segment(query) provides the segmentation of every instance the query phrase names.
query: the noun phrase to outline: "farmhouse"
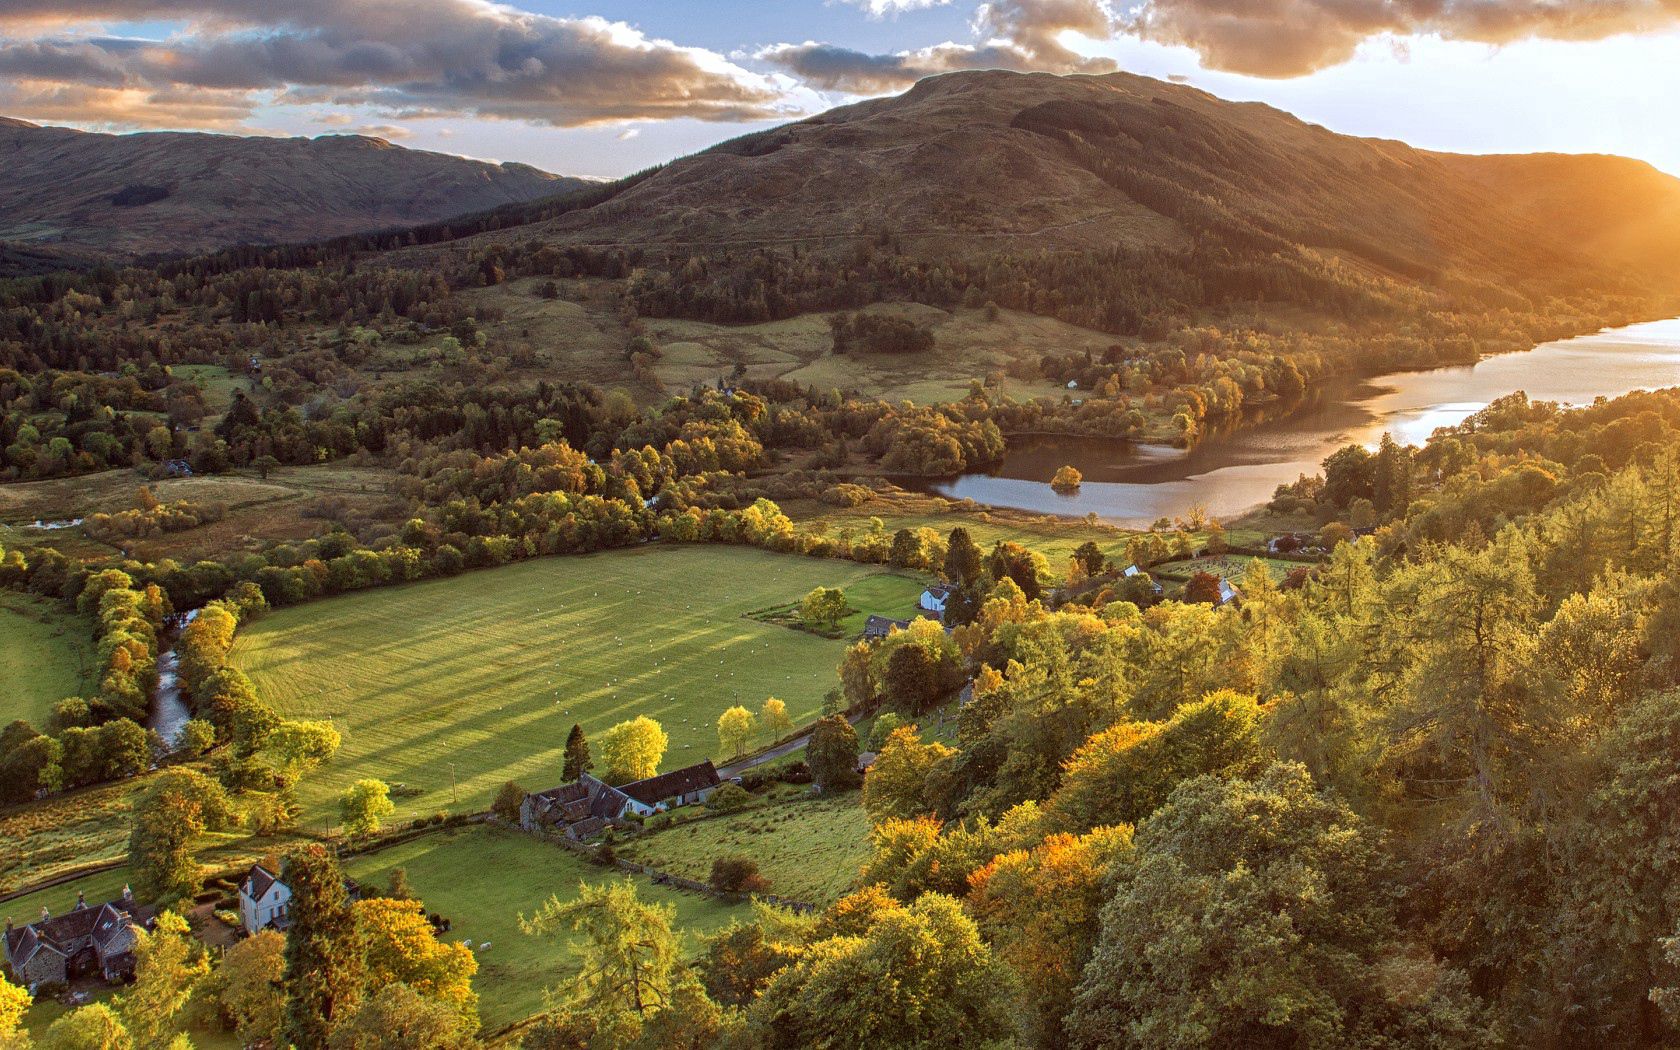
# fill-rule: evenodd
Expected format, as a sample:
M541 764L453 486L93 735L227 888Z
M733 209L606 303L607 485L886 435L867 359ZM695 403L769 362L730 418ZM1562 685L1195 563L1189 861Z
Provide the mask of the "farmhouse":
M4 936L5 958L18 982L33 989L46 984L61 984L96 973L112 983L132 978L135 964L133 952L136 928L151 921L150 911L138 907L131 892L126 886L120 899L97 906L89 906L80 894L72 910L55 918L44 907L39 921L15 929L8 918Z
M934 585L924 589L919 602L919 608L924 612L942 620L945 612L947 602L951 592L951 588L945 585Z
M628 813L644 816L674 807L705 802L721 783L713 762L707 760L691 766L619 786L609 785L586 772L576 781L543 792L527 794L520 807L520 826L526 830L557 829L578 842L590 838Z
M877 615L871 614L866 619L863 635L864 640L879 640L884 639L890 635L893 629L905 630L909 628L910 620L897 620Z
M1219 596L1216 606L1223 606L1237 599L1238 593L1228 580L1221 577L1218 582Z
M239 889L239 909L242 925L249 935L267 928L283 930L289 925L289 904L292 894L288 886L261 864L254 864Z
M1133 578L1147 575L1136 564L1132 564L1122 572L1122 576L1126 578ZM1155 595L1160 596L1164 591L1162 586L1158 581L1151 580L1151 590Z

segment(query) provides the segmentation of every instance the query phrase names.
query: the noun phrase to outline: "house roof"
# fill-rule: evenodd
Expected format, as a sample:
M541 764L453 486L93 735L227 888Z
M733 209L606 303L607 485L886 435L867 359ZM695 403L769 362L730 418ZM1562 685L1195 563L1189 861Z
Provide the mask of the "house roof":
M930 586L925 589L926 594L936 599L942 600L948 597L952 589L950 586L942 584L936 584Z
M280 881L277 875L269 871L260 864L254 864L250 870L241 891L254 900L260 900L267 894L274 884Z
M892 628L908 629L910 620L896 620L873 614L867 617L863 634L865 638L885 637L890 633Z
M40 950L49 950L65 956L73 955L89 941L101 949L110 946L115 936L143 916L131 898L101 904L96 907L82 904L68 912L17 928L9 929L5 932L6 953L14 968L22 967Z
M621 786L620 790L631 798L644 804L651 805L669 798L720 785L720 779L712 762L707 760L701 763Z

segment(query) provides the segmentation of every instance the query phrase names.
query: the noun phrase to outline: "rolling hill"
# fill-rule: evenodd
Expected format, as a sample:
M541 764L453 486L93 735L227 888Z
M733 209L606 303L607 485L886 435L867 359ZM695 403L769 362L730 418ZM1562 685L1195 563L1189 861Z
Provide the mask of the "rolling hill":
M1086 250L1116 247L1167 251L1305 252L1354 271L1438 287L1680 286L1674 260L1680 241L1680 181L1637 162L1607 157L1462 157L1418 150L1399 142L1343 136L1262 104L1228 102L1195 88L1128 74L1068 77L983 70L930 77L900 96L866 101L722 144L627 183L603 202L544 220L529 231L540 239L583 244L716 247L801 244L817 248L887 235L928 256L986 253L1002 247Z
M519 164L495 164L396 146L382 139L345 135L299 138L244 137L193 133L96 134L0 117L0 164L8 174L0 183L0 264L13 272L69 264L204 252L244 243L285 243L320 239L348 233L412 225L562 193L587 184Z

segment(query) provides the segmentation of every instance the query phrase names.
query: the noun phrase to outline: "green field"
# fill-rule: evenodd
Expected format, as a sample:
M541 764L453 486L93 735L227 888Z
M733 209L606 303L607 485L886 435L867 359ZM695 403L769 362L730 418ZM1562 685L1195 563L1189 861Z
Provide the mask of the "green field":
M53 703L71 696L82 695L90 690L94 659L89 620L50 602L8 590L0 590L0 684L0 725L21 718L40 728L44 726Z
M345 738L337 758L299 785L308 825L336 818L336 797L354 779L371 776L421 789L419 796L396 799L399 819L444 810L481 810L509 778L535 789L558 784L565 736L574 721L593 734L642 713L660 721L671 739L662 769L675 768L715 755L717 716L734 703L756 708L769 694L783 698L796 725L816 718L846 643L752 620L746 614L797 599L817 585L849 587L881 570L874 567L724 546L650 546L634 550L533 561L445 580L375 590L276 611L241 632L231 658L285 717L332 719Z
M1258 560L1266 566L1275 580L1281 581L1292 570L1303 567L1303 563L1245 555L1228 554L1223 556L1212 556L1160 564L1152 569L1152 574L1163 578L1187 580L1191 576L1199 572L1207 572L1227 579L1234 583L1240 583L1251 562Z
M807 798L801 790L799 797L728 816L691 821L628 841L619 848L619 856L688 878L704 881L709 877L712 861L720 857L742 855L754 860L770 883L769 893L820 905L831 903L850 890L870 853L869 822L856 791L829 798Z
M433 834L347 861L349 876L371 886L384 887L393 868L402 867L428 910L451 919L450 939L492 944L490 950L478 952L480 970L475 980L485 1032L491 1032L543 1009L545 990L558 983L572 969L566 937L528 937L518 929L518 914L530 914L552 894L568 900L580 882L597 883L625 875L588 863L563 848L516 832L481 826ZM698 934L712 932L746 910L698 894L683 892L640 877L633 879L643 900L676 906L675 926L686 934L690 951L699 950Z
M851 641L860 636L869 615L879 615L894 619L905 619L917 616L920 597L928 583L922 579L893 572L880 572L846 587L844 591L850 612L841 619L832 633L836 637ZM792 602L753 614L758 619L802 629L799 614L799 602Z
M235 392L246 387L246 381L241 377L231 375L226 367L218 365L188 365L176 364L169 369L173 375L195 382L204 391L204 403L211 417L218 417L225 412L231 403Z

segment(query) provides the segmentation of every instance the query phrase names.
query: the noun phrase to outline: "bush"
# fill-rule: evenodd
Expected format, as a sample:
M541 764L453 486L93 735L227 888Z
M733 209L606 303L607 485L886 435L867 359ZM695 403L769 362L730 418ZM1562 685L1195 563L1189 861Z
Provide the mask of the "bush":
M750 806L754 801L753 796L741 786L733 783L725 783L714 792L707 802L707 808L719 814L738 812Z
M604 841L596 847L593 856L594 863L604 866L614 866L617 860L616 851L611 841Z
M729 893L753 893L766 891L771 883L759 872L756 862L744 856L728 856L714 859L709 882L717 891Z
M492 805L492 813L499 818L510 823L518 820L522 803L527 792L518 784L509 780L501 788Z

